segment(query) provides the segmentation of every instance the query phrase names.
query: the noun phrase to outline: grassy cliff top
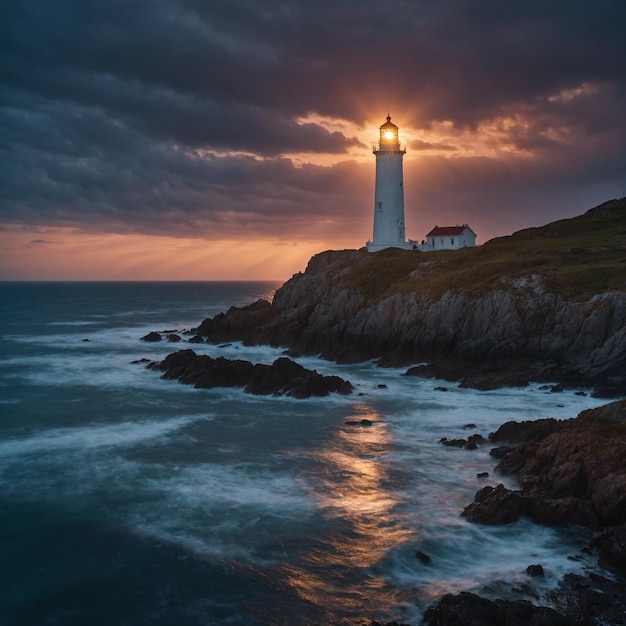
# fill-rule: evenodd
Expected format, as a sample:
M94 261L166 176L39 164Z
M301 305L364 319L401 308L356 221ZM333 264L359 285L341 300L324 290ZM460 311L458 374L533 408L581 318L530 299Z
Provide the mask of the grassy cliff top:
M340 286L363 290L368 298L376 300L398 292L423 291L435 299L447 291L466 291L476 295L497 288L506 288L518 279L539 276L544 287L566 297L585 300L594 295L608 291L626 291L626 197L604 203L580 216L551 223L541 227L526 229L509 236L496 238L479 247L450 251L423 252L388 249L361 257L357 263L352 258L335 267Z

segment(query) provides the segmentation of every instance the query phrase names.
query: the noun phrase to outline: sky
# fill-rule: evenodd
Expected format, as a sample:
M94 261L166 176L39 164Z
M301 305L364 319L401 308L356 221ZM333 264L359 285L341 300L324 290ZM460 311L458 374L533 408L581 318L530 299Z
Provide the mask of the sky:
M371 150L389 113L407 150L404 160L405 219L408 238L421 240L434 225L470 224L480 243L517 230L575 216L626 191L626 2L621 0L202 0L3 0L0 10L0 280L283 280L304 269L311 255L328 249L361 248L372 235L375 158Z

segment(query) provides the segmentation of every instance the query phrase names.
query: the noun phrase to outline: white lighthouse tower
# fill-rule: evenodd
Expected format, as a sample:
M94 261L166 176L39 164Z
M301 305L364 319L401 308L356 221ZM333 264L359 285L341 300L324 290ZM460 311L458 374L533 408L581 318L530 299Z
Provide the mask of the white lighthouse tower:
M375 200L374 209L373 232L373 240L366 243L367 251L374 252L391 247L406 249L413 249L413 242L405 240L403 169L403 157L406 151L399 143L397 126L391 122L391 118L388 114L385 122L380 128L380 137L378 145L374 145L373 152L376 156Z

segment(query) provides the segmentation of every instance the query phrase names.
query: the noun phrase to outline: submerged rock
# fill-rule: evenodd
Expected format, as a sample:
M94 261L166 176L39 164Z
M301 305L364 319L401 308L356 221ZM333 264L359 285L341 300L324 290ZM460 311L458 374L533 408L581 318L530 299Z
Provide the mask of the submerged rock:
M309 370L285 357L278 358L272 365L256 364L242 360L229 360L222 357L214 359L207 355L198 355L189 349L170 354L162 361L149 364L148 368L164 372L163 377L169 379L175 379L184 384L191 384L199 388L230 387L243 387L246 392L258 395L286 395L298 398L306 398L312 396L325 396L332 392L343 394L350 394L354 388L349 382L336 376L322 376L315 371Z

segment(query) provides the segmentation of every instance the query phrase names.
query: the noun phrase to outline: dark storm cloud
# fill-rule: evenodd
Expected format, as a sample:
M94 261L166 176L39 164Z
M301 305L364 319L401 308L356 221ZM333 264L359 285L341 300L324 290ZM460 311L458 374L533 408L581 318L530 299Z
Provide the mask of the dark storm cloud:
M0 221L83 226L121 231L198 233L217 236L235 224L256 232L305 229L310 216L355 215L370 203L372 169L349 161L330 167L295 167L288 154L324 153L342 156L359 140L315 123L315 115L337 117L360 124L390 110L399 124L428 130L445 121L460 132L495 126L501 147L533 155L534 161L464 159L455 141L413 140L408 149L445 151L448 159L427 158L414 174L423 199L444 199L456 207L455 189L466 194L464 203L486 214L500 211L507 189L519 191L507 206L522 205L544 189L552 200L577 194L582 199L614 189L622 181L626 138L626 85L624 32L626 8L622 0L387 0L317 0L210 0L7 0L0 11Z

